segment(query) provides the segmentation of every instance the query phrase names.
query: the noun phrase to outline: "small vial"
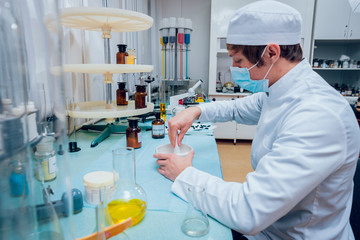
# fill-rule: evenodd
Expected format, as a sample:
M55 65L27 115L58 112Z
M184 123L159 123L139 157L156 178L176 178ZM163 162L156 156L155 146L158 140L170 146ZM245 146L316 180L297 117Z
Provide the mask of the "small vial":
M128 90L125 88L126 82L118 82L118 88L116 92L117 100L117 105L124 106L124 105L128 105L128 101L129 97Z
M135 49L129 49L128 51L128 55L126 59L128 61L125 63L130 64L135 64L135 58L136 60L135 51L136 53Z
M9 179L10 185L10 191L12 196L14 197L18 197L23 196L28 194L28 187L25 172L23 165L20 161L16 160L12 162L11 167L11 174Z
M147 100L146 85L136 85L135 100L135 109L147 108Z
M126 56L128 56L128 52L127 54L126 49L127 45L125 44L119 44L117 45L119 50L119 51L116 55L117 60L117 64L126 64L126 60L125 62Z
M53 143L54 137L52 136L45 136L41 141L36 147L36 151L34 155L36 162L35 173L35 177L40 181L44 180L45 181L51 181L55 179L56 177L57 166L56 163L56 157L55 152L53 148Z
M160 112L155 112L155 115L156 119L152 121L152 138L158 139L160 138L164 138L165 136L165 122L160 117Z
M126 137L127 147L131 147L135 149L142 147L141 146L142 141L141 129L138 125L138 122L139 118L135 117L130 117L132 118L128 118L129 125L126 130Z

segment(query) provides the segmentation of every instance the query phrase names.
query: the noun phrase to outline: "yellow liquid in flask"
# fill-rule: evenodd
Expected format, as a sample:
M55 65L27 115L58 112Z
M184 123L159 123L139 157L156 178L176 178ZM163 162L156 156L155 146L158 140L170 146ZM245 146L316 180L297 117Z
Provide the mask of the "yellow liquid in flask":
M114 223L115 224L125 220L129 218L130 216L132 219L132 224L133 226L139 223L143 218L145 214L146 210L146 202L142 200L138 199L132 199L128 201L125 201L120 199L116 199L114 200L108 204L108 210L111 217Z

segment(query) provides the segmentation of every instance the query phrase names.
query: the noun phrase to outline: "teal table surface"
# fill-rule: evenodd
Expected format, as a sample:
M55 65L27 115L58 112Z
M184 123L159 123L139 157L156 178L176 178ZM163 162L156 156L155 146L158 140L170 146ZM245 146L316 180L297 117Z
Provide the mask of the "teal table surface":
M147 197L147 211L142 222L135 226L125 231L130 240L135 239L194 239L183 234L180 229L181 223L184 217L187 207L187 203L172 193L171 188L172 182L157 172L158 164L153 156L156 146L169 143L167 135L162 139L153 139L150 131L142 130L142 147L135 150L136 172L136 182L145 190ZM112 150L119 147L126 147L126 138L125 134L113 134L106 139L97 146L93 148L90 147L91 142L99 133L84 131L80 130L76 134L78 145L81 149L80 152L68 154L68 163L70 170L70 176L72 188L77 188L82 191L85 199L85 193L83 183L83 176L87 173L93 171L112 171ZM185 136L183 143L192 146L195 152L193 163L194 167L211 174L222 178L222 172L221 165L215 139L208 131L204 131L204 135L197 131L196 134L190 134ZM84 202L84 208L82 212L73 216L73 222L76 238L91 234L96 229L95 218L95 206ZM197 239L222 239L220 240L232 239L231 230L210 217L210 230L207 235ZM143 128L150 127L150 122L138 124Z

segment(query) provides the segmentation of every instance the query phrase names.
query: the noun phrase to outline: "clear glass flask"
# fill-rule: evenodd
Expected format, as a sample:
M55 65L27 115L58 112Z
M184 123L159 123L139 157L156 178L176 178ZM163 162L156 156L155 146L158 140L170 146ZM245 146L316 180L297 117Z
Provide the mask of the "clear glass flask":
M203 196L205 192L205 188L197 186L188 187L186 192L188 203L188 207L183 221L181 227L182 232L187 235L193 237L200 237L206 235L209 231L209 221L206 213L203 206Z
M136 184L135 169L135 153L134 149L130 147L124 148L117 148L112 151L113 157L113 168L114 180L116 189L115 193L111 199L107 200L107 206L109 214L113 223L116 224L127 219L131 217L133 226L139 223L143 218L145 214L147 206L146 203L146 196L145 192L142 187Z

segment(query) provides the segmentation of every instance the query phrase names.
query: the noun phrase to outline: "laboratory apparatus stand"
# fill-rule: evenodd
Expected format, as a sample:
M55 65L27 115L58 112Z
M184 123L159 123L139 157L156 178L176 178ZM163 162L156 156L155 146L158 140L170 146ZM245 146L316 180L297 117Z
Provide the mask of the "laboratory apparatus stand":
M160 25L159 32L160 30L160 35L161 53L162 79L167 80L172 80L179 81L189 79L188 72L188 64L189 58L188 53L190 50L190 38L192 30L192 23L191 19L177 18L172 17L170 18L164 18L160 21ZM183 55L185 51L185 58Z
M160 81L160 89L159 100L161 112L161 118L166 122L166 117L165 112L166 106L169 102L169 97L187 91L191 80L188 69L189 63L190 39L192 28L192 21L189 19L171 17L169 18L163 18L160 22L160 41L162 54L161 58L162 74Z
M0 0L0 27L1 31L0 58L0 187L0 239L73 239L72 233L73 197L71 189L71 181L67 167L68 152L63 150L67 148L67 139L65 123L66 115L62 74L52 75L50 71L52 66L61 66L61 39L59 33L61 29L58 23L58 7L54 1L40 1ZM47 28L46 19L54 20L51 30Z
M94 130L102 132L91 142L91 147L95 147L102 141L107 138L110 134L124 131L124 126L116 125L115 118L125 117L139 115L152 112L154 107L153 103L148 103L145 108L135 109L135 101L128 101L128 105L117 105L115 100L113 100L112 94L113 74L120 73L139 73L150 72L154 69L152 65L145 65L135 64L135 52L128 50L127 54L123 46L121 46L119 57L122 56L119 60L119 64L111 64L110 46L111 32L132 32L146 30L152 26L153 22L152 18L144 14L122 9L108 8L108 1L103 0L103 8L94 8L90 7L82 8L65 8L60 10L60 21L63 26L80 29L103 32L102 37L104 40L104 50L105 64L65 64L62 68L64 72L71 72L95 74L103 74L105 87L105 101L90 101L73 103L77 106L68 114L73 118L84 118L105 119L105 124L101 125L86 125L81 128L84 130ZM60 68L53 68L52 71L55 74L60 72ZM126 56L126 65L124 58Z
M189 19L185 19L185 32L184 41L186 48L186 53L185 70L185 79L189 79L188 72L188 62L189 64L188 58L188 54L189 50L190 40L192 29L192 21Z
M182 59L183 53L184 35L185 19L183 18L178 18L177 21L177 39L179 51L178 50L179 60L179 68L178 66L179 72L178 79L181 80L183 79L182 68L183 64L182 63L183 57Z

